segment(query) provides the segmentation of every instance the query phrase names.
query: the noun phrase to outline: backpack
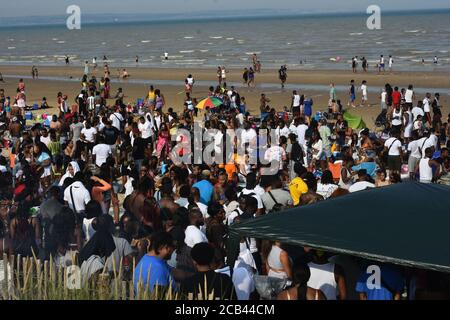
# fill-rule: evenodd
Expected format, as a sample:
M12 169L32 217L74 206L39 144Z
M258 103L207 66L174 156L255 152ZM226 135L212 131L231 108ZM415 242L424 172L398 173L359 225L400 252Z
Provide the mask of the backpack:
M274 213L283 211L287 209L287 207L279 203L273 195L271 191L268 192L268 193L270 197L271 197L275 204L269 212L270 213Z
M304 156L302 147L298 143L293 144L292 147L291 156L292 160L295 163L300 162L298 163L303 163L303 158Z

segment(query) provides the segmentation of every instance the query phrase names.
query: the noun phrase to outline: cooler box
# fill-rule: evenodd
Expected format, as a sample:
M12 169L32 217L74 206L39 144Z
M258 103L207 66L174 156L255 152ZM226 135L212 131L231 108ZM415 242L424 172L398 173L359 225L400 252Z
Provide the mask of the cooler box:
M32 112L25 112L25 119L28 120L33 120L33 116Z

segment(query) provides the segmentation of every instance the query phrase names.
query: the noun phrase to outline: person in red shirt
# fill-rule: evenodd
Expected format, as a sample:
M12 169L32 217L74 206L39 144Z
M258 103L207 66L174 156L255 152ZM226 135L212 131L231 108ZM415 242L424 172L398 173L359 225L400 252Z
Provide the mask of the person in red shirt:
M401 101L401 94L398 87L396 87L395 86L394 91L392 94L393 107L394 109L398 106L400 105Z

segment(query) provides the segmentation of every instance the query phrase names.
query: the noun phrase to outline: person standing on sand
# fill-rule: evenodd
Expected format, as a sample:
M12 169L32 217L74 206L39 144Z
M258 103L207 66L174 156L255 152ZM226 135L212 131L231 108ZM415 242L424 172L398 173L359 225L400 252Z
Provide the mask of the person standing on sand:
M221 78L224 83L226 82L226 73L228 73L228 70L227 72L225 66L222 66L221 71Z
M217 72L217 76L219 85L220 87L222 83L223 78L222 80L222 70L220 66L218 66Z
M349 106L355 107L356 93L354 82L354 80L351 80L350 84L349 95L350 99L349 97L348 107Z
M261 72L261 67L262 69L261 64L260 59L259 61L258 59L255 71L259 73Z
M32 72L31 70L32 76L33 79L37 79L38 77L38 71L37 67L33 65L32 68Z
M360 90L362 93L361 106L365 106L367 104L368 100L368 94L367 81L365 80L363 80L361 85Z
M353 57L352 60L352 69L353 73L357 73L357 57Z
M248 87L255 86L254 79L255 79L255 75L254 75L255 73L253 69L254 68L250 68L249 70L248 77Z
M243 77L243 81L244 85L247 85L248 83L249 73L248 68L244 68Z
M253 56L252 61L253 65L253 69L256 70L257 70L257 65L258 59L256 53L254 53Z
M84 66L84 73L85 75L89 75L89 63L86 59Z
M139 56L136 55L135 62L136 62L136 66L140 65L139 64Z
M362 59L362 67L364 72L367 72L368 68L368 63L366 58L364 56Z
M393 65L394 61L392 55L390 55L389 58L389 70L391 74L393 70Z
M189 92L192 93L193 89L193 88L195 81L194 76L193 78L192 74L189 74L186 79L186 81L189 87Z
M287 80L287 69L286 65L282 65L278 72L279 74L279 80L280 78L282 88L284 88L286 80Z
M300 96L297 91L298 90L294 90L293 92L291 106L291 111L293 114L294 118L298 117L300 114L301 97Z
M381 72L382 69L384 74L385 72L385 59L383 55L381 55L380 58L378 67L378 71L379 75Z
M331 106L333 101L337 101L337 93L336 91L335 84L333 83L330 84L329 99L329 106Z

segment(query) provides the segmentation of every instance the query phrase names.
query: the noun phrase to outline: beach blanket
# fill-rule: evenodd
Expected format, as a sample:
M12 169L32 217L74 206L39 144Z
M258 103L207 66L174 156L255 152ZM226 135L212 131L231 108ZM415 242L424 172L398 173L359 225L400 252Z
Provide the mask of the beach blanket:
M346 111L343 115L345 121L346 120L347 122L349 127L353 129L354 130L359 130L363 129L367 127L363 120L362 121L362 117L353 115Z

